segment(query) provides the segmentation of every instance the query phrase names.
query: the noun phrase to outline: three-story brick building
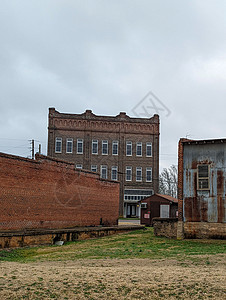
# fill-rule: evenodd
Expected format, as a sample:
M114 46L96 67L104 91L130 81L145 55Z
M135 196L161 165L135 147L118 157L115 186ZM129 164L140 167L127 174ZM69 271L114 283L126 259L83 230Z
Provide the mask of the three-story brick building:
M158 192L159 162L159 116L155 115L151 118L131 118L123 112L116 116L98 116L94 114L89 110L82 114L73 114L61 113L55 110L55 108L49 108L49 115L48 140L48 155L52 157L63 159L67 161L75 163L75 167L89 170L100 173L102 178L120 181L120 205L119 214L127 217L140 215L139 200Z

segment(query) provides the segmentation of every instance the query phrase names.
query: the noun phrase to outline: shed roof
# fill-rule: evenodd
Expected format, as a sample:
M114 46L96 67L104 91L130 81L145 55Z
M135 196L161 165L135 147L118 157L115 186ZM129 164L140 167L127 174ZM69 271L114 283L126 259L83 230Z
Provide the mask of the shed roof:
M175 198L168 195L158 194L153 194L153 195L146 198L140 201L140 202L144 201L148 199L150 199L155 196L157 196L169 201L176 203L178 203L178 199Z

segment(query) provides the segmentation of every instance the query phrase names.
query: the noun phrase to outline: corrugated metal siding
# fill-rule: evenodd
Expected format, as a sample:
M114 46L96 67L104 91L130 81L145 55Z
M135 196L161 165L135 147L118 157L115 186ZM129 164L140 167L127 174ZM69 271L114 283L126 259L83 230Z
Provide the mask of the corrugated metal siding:
M184 145L183 175L184 179L183 188L183 195L184 203L183 207L184 221L222 222L226 222L226 203L225 199L226 181L226 143L221 143L223 144ZM210 174L209 172L210 183L209 190L205 191L197 190L197 165L202 163L210 165Z

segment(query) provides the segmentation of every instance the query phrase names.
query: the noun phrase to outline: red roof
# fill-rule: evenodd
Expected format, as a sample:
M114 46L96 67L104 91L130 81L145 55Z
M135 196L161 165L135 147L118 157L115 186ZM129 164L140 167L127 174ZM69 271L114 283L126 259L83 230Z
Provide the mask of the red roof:
M157 196L165 199L172 202L177 203L178 203L178 199L177 199L173 197L168 195L158 194L153 194L153 195L143 199L144 200L140 200L142 203L142 201L153 197L153 196Z

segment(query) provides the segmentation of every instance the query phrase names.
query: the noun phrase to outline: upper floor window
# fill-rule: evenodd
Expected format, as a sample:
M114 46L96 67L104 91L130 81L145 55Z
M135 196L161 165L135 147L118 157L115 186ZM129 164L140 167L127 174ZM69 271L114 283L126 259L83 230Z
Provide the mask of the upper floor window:
M127 166L126 169L126 181L132 181L132 167L131 166Z
M142 181L142 167L137 167L136 170L136 181Z
M97 165L91 165L91 171L93 172L97 172Z
M152 155L152 143L150 142L148 143L146 143L146 155L147 157L151 157Z
M98 154L98 140L92 140L92 154Z
M138 156L142 156L142 142L137 142L136 147L136 155Z
M108 141L107 140L103 140L102 143L102 155L108 155Z
M72 138L68 138L66 142L66 153L72 153L73 151L73 139Z
M83 154L83 139L77 139L77 154Z
M146 182L152 182L152 168L151 167L147 167L146 170Z
M82 167L82 164L76 164L76 168L78 169L82 169L83 165Z
M61 153L62 151L62 138L58 138L58 136L55 141L55 153Z
M111 179L114 180L118 180L118 167L117 166L113 166L111 172Z
M126 144L126 155L128 156L132 156L132 142L131 141L127 141Z
M198 173L197 178L197 182L198 190L209 190L209 165L205 164L201 164L203 165L198 165L197 168Z
M106 179L107 179L107 166L103 165L101 165L101 178Z
M113 141L112 144L112 155L118 155L118 141Z

